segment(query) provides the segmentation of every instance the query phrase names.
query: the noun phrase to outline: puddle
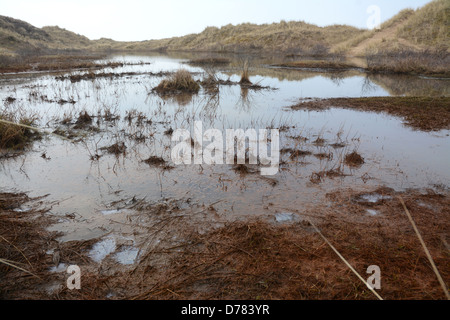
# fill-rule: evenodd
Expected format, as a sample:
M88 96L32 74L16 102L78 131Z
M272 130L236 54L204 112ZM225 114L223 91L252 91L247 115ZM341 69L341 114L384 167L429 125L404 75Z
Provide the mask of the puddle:
M285 213L279 213L275 214L275 218L276 222L280 223L291 222L298 220L298 216L296 214L287 212Z
M22 213L29 212L34 208L28 207L20 207L18 208L13 209L14 212Z
M367 215L374 216L375 216L379 214L379 212L377 210L369 209L365 211L369 214Z
M116 242L114 238L107 238L101 241L94 244L88 255L94 261L98 263L101 263L109 254L113 253L116 249Z
M132 247L123 247L121 251L117 252L114 256L115 260L121 264L124 265L129 265L134 264L137 260L139 252L139 249Z
M374 193L376 194L368 194L360 195L357 200L359 202L363 202L376 203L383 200L389 200L393 198L390 196L389 196L378 194ZM373 211L375 210L370 210Z
M124 209L111 209L109 210L101 210L100 212L104 215L111 215L125 213L128 211Z
M65 263L62 263L58 264L58 266L54 266L49 269L50 272L55 273L62 273L66 272L68 265L65 264Z

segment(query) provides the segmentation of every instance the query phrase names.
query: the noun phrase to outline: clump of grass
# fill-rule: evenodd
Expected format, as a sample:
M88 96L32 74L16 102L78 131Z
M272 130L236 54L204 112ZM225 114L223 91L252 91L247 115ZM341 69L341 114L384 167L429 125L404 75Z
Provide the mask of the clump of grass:
M16 98L12 97L7 97L4 101L6 102L4 103L10 104L15 102L16 100Z
M77 127L78 126L82 126L87 125L91 123L92 123L92 117L86 112L88 111L83 111L85 112L80 112L80 114L76 122Z
M198 93L200 89L200 85L193 79L192 75L186 69L181 69L166 79L162 80L158 86L153 89L156 92L160 94L164 94L182 92Z
M222 66L230 64L230 59L225 58L211 57L209 58L201 58L195 59L188 61L188 64L195 66Z
M127 147L126 147L124 142L118 142L108 147L102 148L100 149L105 150L108 152L108 153L116 155L124 154L126 151Z
M36 117L21 116L18 122L13 115L4 114L0 114L0 120L4 120L12 123L10 123L0 122L0 149L24 150L26 146L33 141L40 138L41 134L37 130L33 130L29 128L34 125L36 121ZM13 123L18 123L18 125Z
M213 72L207 72L208 75L205 78L201 83L201 84L207 93L214 94L219 92L219 87L220 81L217 77Z
M242 85L252 85L252 83L249 78L249 70L248 61L246 61L244 62L243 71L241 76L241 80L238 82Z
M155 156L151 156L147 159L142 161L145 163L149 165L149 166L158 167L162 169L163 170L171 170L175 168L171 166L161 157Z
M326 159L331 160L333 159L333 153L327 153L324 152L320 153L314 154L315 157L322 160L322 159Z
M360 154L355 151L353 151L353 152L346 155L344 161L348 166L354 167L358 167L364 164L365 163L364 159Z
M170 136L172 135L174 131L172 127L168 128L170 129L165 130L164 134Z

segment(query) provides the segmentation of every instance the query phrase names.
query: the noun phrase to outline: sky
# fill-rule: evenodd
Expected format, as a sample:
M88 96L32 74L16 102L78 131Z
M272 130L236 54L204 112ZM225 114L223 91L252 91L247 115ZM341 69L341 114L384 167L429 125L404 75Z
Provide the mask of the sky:
M0 0L0 14L22 20L40 28L44 26L57 26L88 37L92 40L104 37L120 41L137 41L166 38L200 32L209 26L220 27L229 24L236 24L248 22L259 24L293 20L297 21L301 20L321 26L336 24L346 24L362 28L368 28L367 22L375 12L367 12L368 8L374 5L379 7L381 22L387 20L403 9L408 8L416 9L430 2L431 0L271 0L108 0Z

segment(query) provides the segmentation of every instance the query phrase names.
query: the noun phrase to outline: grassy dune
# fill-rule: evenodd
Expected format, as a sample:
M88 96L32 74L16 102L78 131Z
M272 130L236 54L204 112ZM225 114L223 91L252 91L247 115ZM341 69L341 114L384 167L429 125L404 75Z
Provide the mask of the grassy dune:
M450 29L447 24L450 19L450 0L435 0L417 10L407 9L399 12L396 16L382 24L379 30L366 30L344 25L336 25L321 27L301 21L293 21L259 25L247 23L236 25L227 25L220 28L208 27L201 33L166 39L135 42L120 42L109 39L90 40L86 37L58 27L46 27L39 29L25 22L0 15L0 68L11 61L3 57L51 54L65 54L119 51L193 51L262 53L263 52L282 53L287 56L296 57L313 56L332 57L367 57L371 59L368 63L373 72L392 70L391 57L400 52L400 56L392 59L403 65L399 68L393 68L394 72L411 72L410 68L406 68L402 66L419 61L420 66L412 72L447 75L448 51L450 47ZM422 58L418 58L417 53L427 56L430 52L434 53L438 52L439 60L444 53L443 65L438 66Z

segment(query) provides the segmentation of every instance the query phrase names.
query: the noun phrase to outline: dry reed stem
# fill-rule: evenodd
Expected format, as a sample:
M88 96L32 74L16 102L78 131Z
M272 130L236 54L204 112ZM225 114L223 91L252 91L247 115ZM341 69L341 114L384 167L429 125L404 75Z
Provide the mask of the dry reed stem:
M442 288L448 300L450 300L450 295L447 288L445 283L442 278L426 245L408 209L407 208L405 203L401 196L399 199L411 224L423 248L432 267L434 272L435 273Z

